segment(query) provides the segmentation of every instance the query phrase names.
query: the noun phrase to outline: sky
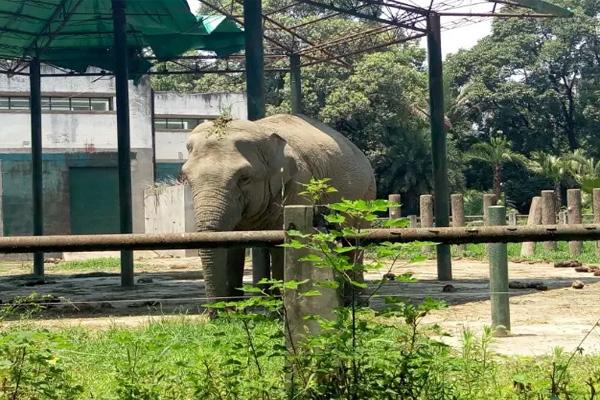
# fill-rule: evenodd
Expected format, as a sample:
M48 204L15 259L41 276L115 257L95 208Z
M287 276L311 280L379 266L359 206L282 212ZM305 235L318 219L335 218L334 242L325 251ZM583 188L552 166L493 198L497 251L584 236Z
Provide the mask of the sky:
M490 33L491 27L491 19L487 19L477 23L464 25L458 28L442 31L442 49L444 57L461 49L466 49L470 48L476 44L478 40ZM486 7L480 2L472 6L468 5L460 9L460 11L467 12L484 11L488 11L489 6L484 9L481 7ZM195 12L199 9L199 4L198 0L187 0L191 10ZM452 17L445 17L442 21L442 26L452 21ZM428 2L430 0L409 0L416 4L419 4L424 1ZM426 45L425 41L421 41L422 46ZM468 0L463 3L470 3Z

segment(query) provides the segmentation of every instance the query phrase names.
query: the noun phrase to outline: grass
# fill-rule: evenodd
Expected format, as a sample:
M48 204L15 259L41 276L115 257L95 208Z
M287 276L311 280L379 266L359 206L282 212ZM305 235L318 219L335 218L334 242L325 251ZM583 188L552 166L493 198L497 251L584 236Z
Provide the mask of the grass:
M39 363L46 361L48 365L42 377L48 381L55 382L48 374L59 373L63 385L80 386L74 399L188 399L196 398L215 399L256 398L285 399L284 358L280 356L270 357L267 348L283 340L274 334L279 330L279 323L270 319L254 324L251 332L261 368L259 373L250 355L247 332L240 321L193 322L182 318L181 320L159 320L142 327L129 329L115 327L104 331L93 331L82 328L49 331L25 325L3 329L0 333L0 391L10 388L11 373L26 376L27 367L40 376ZM461 399L547 399L558 369L565 365L570 355L559 351L545 357L530 358L502 357L491 354L485 341L465 331L462 350L438 351L433 371L441 367L439 379L459 393ZM561 376L561 381L570 396L557 398L590 399L588 382L600 383L600 357L577 354ZM389 330L372 332L372 338L364 343L377 358L379 343L401 340L403 333ZM24 337L35 338L26 350L35 357L27 359L32 365L18 364L14 355ZM268 397L256 395L261 387L271 387ZM40 397L18 397L14 399L31 399ZM63 393L57 398L70 398ZM24 386L30 381L21 378Z
M61 270L76 271L88 271L115 270L120 268L120 262L119 258L109 257L103 258L94 258L85 260L77 261L67 261L61 262L56 265L56 268Z
M583 242L583 252L578 256L573 256L569 253L568 242L558 242L556 251L549 251L545 250L542 243L537 244L534 256L530 257L521 257L520 253L521 243L508 243L508 256L510 261L526 261L549 262L557 262L576 259L586 264L600 264L600 254L596 249L596 242ZM464 257L478 259L486 259L486 244L466 244ZM454 255L457 255L456 248L453 248Z

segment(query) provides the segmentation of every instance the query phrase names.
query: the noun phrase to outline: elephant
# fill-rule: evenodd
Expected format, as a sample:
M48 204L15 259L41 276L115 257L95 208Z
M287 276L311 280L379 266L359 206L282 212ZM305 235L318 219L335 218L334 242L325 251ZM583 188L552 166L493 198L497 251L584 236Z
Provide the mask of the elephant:
M302 115L279 114L255 121L223 119L204 122L193 130L187 141L188 158L182 167L182 176L191 187L194 215L198 231L265 230L281 230L283 226L283 205L309 205L311 203L300 194L311 178L330 178L330 184L338 190L323 199L324 204L342 199L375 199L376 185L373 170L367 157L352 143L340 133L317 121ZM239 295L238 289L242 284L245 249L206 249L199 252L203 268L207 298L218 298ZM283 250L271 250L273 263L272 272L274 279L283 279Z

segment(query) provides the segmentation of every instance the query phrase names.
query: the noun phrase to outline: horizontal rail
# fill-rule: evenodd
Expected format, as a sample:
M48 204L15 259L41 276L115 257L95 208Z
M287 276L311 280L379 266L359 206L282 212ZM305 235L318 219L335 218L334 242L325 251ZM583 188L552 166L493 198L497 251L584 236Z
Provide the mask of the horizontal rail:
M63 252L134 250L152 250L249 247L269 247L283 244L285 237L285 231L267 231L202 232L194 233L77 235L5 237L0 238L0 253ZM382 242L386 241L406 243L419 241L449 244L564 241L578 240L585 241L600 240L600 224L588 225L557 225L438 228L394 229L374 229L366 231L359 239L365 243Z

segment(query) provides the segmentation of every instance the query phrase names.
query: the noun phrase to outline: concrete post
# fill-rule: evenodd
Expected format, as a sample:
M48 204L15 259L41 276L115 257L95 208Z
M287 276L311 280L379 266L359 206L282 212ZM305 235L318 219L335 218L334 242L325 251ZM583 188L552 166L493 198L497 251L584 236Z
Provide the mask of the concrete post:
M488 225L488 218L489 220L488 213L489 207L493 206L497 204L497 199L495 195L493 194L492 194L487 193L483 194L483 219L484 225Z
M418 228L418 217L415 215L411 215L409 216L408 216L410 224L410 228Z
M511 211L508 215L508 225L511 226L517 226L517 215L516 211Z
M561 225L567 225L568 223L568 215L567 211L562 211L562 210L558 212L558 224Z
M545 190L541 192L542 204L541 208L542 210L542 225L557 225L556 216L556 193L552 190ZM550 251L556 250L556 242L550 242L546 241L548 242L544 242L544 246L545 250Z
M541 197L537 196L532 199L529 211L527 225L530 226L539 225L541 222ZM521 249L521 257L532 257L535 253L536 242L523 242Z
M310 252L304 249L285 248L284 265L284 281L298 281L309 280L309 282L300 286L297 290L285 289L283 297L286 313L286 344L290 352L295 352L296 346L305 335L319 333L319 324L315 321L307 321L305 317L315 315L330 319L334 319L334 309L340 305L338 293L335 289L318 288L313 285L317 282L334 279L333 270L326 268L316 268L310 262L298 261L302 258L307 256ZM311 232L313 224L313 206L286 206L284 210L284 224L286 231L295 230L306 233ZM321 292L320 296L303 297L302 292L317 289ZM286 237L286 242L290 242L290 238Z
M401 208L400 204L401 202L401 198L400 194L390 194L388 197L389 202L394 204L398 204L398 206L390 207L389 208L389 218L392 219L397 219L401 217Z
M594 224L600 224L600 188L594 188L593 191L593 220ZM596 244L597 251L600 252L600 241L597 241Z
M433 227L433 195L420 195L420 210L421 228ZM434 249L430 246L423 246L423 252L427 253L431 253Z
M567 192L568 224L575 225L582 224L582 198L580 189L569 189ZM570 241L569 246L570 254L573 256L579 256L582 251L582 241Z
M507 253L507 243L490 243L488 249L490 284L491 312L492 318L492 326L495 336L504 336L511 330L510 321L509 294L508 262ZM488 208L489 225L493 226L498 225L506 225L506 210L504 206L493 206Z
M461 194L451 194L451 199L452 227L461 227L465 226L464 205L464 196ZM461 255L464 253L465 245L458 245L457 248L459 254Z

